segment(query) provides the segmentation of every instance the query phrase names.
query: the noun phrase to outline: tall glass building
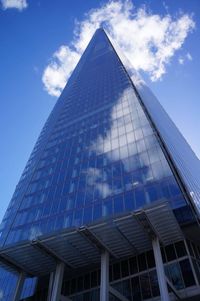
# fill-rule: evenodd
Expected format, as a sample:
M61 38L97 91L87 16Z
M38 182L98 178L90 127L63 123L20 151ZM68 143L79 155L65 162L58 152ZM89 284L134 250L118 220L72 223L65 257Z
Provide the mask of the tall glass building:
M138 77L125 58L102 29L97 29L43 128L20 179L1 224L0 233L0 300L5 301L25 300L30 301L97 301L120 300L124 301L157 300L165 301L179 299L200 300L200 231L199 224L200 202L200 162L152 93Z

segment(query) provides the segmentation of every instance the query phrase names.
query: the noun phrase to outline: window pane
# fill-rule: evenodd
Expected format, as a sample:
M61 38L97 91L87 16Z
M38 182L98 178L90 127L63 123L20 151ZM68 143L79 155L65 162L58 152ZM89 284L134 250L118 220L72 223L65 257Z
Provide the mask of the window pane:
M135 277L131 279L132 292L133 298L134 301L138 301L142 300L141 297L141 292L139 280L139 277Z
M138 272L138 268L137 261L136 257L133 257L129 259L130 271L131 274L134 274Z
M146 274L144 274L140 275L141 290L142 292L143 299L146 299L151 298L151 291L150 287L149 276L147 272Z
M133 210L135 209L134 200L134 196L132 191L128 192L126 192L124 196L125 208L127 210Z
M169 265L168 264L168 269L170 276L172 284L174 285L177 290L184 288L184 285L183 280L181 274L180 268L178 263L174 263Z
M156 270L152 271L149 273L150 279L150 283L153 297L159 296L160 294L158 282L156 271L154 271Z
M141 207L145 204L146 200L145 202L145 197L144 190L142 188L138 188L136 189L135 190L135 196L136 204L136 208L139 208Z
M113 264L113 280L115 280L121 278L120 269L120 263L115 263L117 264Z
M148 251L146 254L148 268L153 268L155 265L155 263L153 251Z
M145 254L142 254L138 256L139 271L142 271L147 269L146 258L145 259Z
M128 260L125 260L121 262L121 265L122 277L125 277L129 275L129 271Z
M176 255L174 247L174 245L168 245L170 246L166 246L165 249L166 254L167 258L168 261L172 261L172 260L176 259Z
M176 251L178 257L186 256L187 254L184 242L183 241L175 243L175 247Z
M180 265L185 285L187 287L194 285L195 285L195 282L192 270L191 269L190 263L188 259L182 261L180 261Z
M129 280L122 281L122 292L121 290L122 295L126 297L127 298L129 299L127 300L131 300L131 293L130 280L128 279Z
M115 215L117 213L122 213L123 211L123 195L119 195L121 196L114 197L114 211Z

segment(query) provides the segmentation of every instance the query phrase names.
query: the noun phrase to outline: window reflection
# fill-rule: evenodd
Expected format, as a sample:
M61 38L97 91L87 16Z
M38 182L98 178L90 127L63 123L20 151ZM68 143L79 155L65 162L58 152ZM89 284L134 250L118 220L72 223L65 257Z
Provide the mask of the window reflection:
M168 200L173 209L177 210L176 215L181 221L185 220L186 213L182 210L185 203L184 198L174 178L154 132L126 73L119 62L110 49L103 47L90 55L91 60L87 68L80 68L79 84L71 83L62 101L58 105L60 109L52 113L53 122L49 119L44 127L24 172L23 180L29 170L32 175L28 181L27 190L21 194L22 181L19 183L1 227L3 232L1 240L3 242L9 227L10 217L14 218L13 225L6 242L8 244L63 228L73 226L78 227L101 219L115 216L141 208L147 204L162 199ZM14 204L19 202L20 207L16 215ZM37 165L33 162L38 152ZM40 154L38 149L43 149Z

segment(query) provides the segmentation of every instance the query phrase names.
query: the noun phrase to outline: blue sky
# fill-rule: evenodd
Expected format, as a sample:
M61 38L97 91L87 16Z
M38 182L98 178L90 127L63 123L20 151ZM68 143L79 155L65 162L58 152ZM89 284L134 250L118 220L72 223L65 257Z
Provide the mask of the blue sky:
M43 0L0 0L0 49L1 85L0 94L1 116L0 120L1 136L0 161L0 220L6 208L36 140L44 123L55 103L58 95L96 27L102 24L108 30L110 35L116 40L128 57L133 65L140 73L148 84L196 153L200 158L200 141L199 137L200 121L200 103L199 99L200 89L199 75L200 65L199 55L200 45L200 5L199 0L132 1L116 1L76 0L72 1L60 0L55 1Z

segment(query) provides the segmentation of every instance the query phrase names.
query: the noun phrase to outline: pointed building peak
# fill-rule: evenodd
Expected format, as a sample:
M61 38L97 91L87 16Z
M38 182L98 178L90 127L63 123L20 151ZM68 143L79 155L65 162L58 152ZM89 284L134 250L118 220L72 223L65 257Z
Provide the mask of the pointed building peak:
M96 29L98 30L95 31L104 31L105 32L104 28L102 26Z
M96 29L95 34L102 33L104 33L106 36L106 32L104 28L102 27L100 27Z

